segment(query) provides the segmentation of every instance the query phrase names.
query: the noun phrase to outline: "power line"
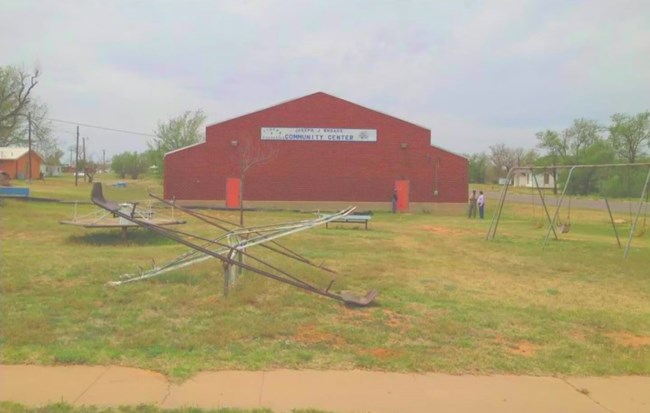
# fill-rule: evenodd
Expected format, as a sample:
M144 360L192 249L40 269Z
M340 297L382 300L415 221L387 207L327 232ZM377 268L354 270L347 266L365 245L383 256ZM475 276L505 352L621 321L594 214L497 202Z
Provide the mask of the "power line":
M67 134L73 136L75 136L75 132L70 130L61 129L57 128L51 128L51 130L57 133L63 134Z
M110 131L130 134L149 137L156 137L156 135L143 133L119 129L100 126L69 121L57 119L49 118L45 118L50 121L68 124L81 126L98 129Z

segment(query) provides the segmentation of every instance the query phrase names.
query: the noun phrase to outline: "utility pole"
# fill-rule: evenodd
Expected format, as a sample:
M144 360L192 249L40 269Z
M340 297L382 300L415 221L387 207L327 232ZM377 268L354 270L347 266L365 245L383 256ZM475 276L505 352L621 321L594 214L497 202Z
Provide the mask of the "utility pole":
M75 166L74 170L75 176L75 186L78 186L78 171L79 151L79 126L77 126L76 131L76 145Z
M84 182L86 182L86 176L85 172L87 168L86 161L86 147L85 143L87 138L85 136L83 139L82 137L83 149L83 157L84 175Z
M31 183L32 177L32 131L31 112L29 112L28 115L28 182Z
M105 172L106 170L106 159L105 155L106 151L105 149L102 150L103 154L102 167L102 172Z

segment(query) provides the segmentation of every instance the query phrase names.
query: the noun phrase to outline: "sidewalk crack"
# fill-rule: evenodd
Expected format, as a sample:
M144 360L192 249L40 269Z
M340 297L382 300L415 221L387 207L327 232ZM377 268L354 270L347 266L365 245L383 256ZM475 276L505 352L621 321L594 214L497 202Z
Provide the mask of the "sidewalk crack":
M615 411L608 408L596 400L592 397L587 389L578 387L565 378L561 378L561 380L578 392L584 395L590 400L602 408L606 411L610 413L616 413Z
M264 388L265 376L266 372L264 371L262 371L262 377L260 387L260 392L258 402L258 406L262 407L262 403Z
M102 377L109 371L111 367L109 366L100 374L84 389L80 395L73 400L72 404L76 404L78 400L82 398Z
M170 395L171 393L172 383L169 381L167 381L167 390L163 398L159 404L160 407L163 407L166 401Z

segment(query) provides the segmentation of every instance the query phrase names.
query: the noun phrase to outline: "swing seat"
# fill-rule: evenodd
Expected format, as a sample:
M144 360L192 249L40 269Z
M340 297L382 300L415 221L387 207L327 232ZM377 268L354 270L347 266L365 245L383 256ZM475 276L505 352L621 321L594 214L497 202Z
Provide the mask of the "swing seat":
M563 223L565 224L560 224L558 227L559 229L562 234L565 234L570 232L571 224L569 223Z

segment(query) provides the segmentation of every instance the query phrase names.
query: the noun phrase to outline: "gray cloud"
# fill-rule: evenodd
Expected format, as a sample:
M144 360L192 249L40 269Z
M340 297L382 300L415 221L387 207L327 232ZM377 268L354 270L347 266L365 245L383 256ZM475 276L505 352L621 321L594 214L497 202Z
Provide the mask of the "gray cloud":
M209 124L316 91L324 91L431 128L433 143L457 152L476 152L498 142L533 148L535 130L567 127L575 117L589 117L605 122L615 112L636 112L649 109L650 76L650 4L646 1L495 1L489 2L369 1L71 1L34 1L0 0L0 64L40 65L44 73L37 95L48 104L52 117L151 133L158 122L187 110L204 108ZM109 154L146 149L146 138L94 130L83 130L96 157L105 148ZM74 126L56 125L64 144L71 143Z

